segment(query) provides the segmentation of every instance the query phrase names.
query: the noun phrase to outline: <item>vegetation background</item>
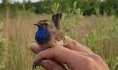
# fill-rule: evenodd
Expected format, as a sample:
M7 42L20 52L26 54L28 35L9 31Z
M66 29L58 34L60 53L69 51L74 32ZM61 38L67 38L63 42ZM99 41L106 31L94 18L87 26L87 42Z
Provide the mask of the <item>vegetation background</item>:
M31 42L35 42L34 37L37 28L32 25L42 19L51 19L51 15L55 13L59 12L63 13L62 21L62 29L66 34L74 39L90 48L95 53L100 55L106 62L111 70L118 70L118 0L40 0L37 2L31 2L31 0L25 1L27 0L23 0L23 2L22 3L13 1L14 0L2 0L2 3L0 3L0 70L31 70L33 58L34 58L34 54L31 52L30 47Z

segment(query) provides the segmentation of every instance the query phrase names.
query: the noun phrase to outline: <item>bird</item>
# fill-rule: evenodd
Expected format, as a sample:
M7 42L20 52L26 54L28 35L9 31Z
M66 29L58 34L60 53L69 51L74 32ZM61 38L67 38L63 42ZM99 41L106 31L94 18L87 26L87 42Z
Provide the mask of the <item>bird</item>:
M49 20L42 20L37 23L38 24L33 24L36 25L38 28L35 35L35 39L38 44L41 48L41 50L44 50L49 48L54 47L54 44L64 39L64 34L61 30L61 22L60 24L62 14L61 13L57 13L53 15L52 16L52 20L51 21ZM35 66L38 66L40 64L41 60L38 61L33 63L33 70L37 67Z

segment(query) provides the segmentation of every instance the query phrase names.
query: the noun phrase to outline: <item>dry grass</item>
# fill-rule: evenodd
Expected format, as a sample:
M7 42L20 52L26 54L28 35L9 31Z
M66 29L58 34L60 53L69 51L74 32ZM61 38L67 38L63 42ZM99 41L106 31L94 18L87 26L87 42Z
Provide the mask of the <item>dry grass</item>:
M32 54L30 50L30 48L29 48L31 43L34 42L34 36L36 29L36 28L33 24L37 22L37 20L38 22L40 18L42 18L44 17L36 16L35 17L31 16L33 17L29 16L29 17L22 15L23 16L18 16L14 18L9 18L5 19L8 21L5 21L4 34L6 44L5 48L7 53L6 56L7 57L6 61L6 65L5 70L31 70L32 58Z

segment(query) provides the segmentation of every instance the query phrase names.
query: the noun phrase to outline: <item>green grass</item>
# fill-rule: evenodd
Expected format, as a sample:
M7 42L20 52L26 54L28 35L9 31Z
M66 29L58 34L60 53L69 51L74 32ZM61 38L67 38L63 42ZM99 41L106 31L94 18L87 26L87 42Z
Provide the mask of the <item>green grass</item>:
M68 35L85 45L91 49L91 50L97 54L98 54L105 60L108 65L110 69L111 70L117 70L118 68L118 52L117 54L118 48L118 42L117 44L118 40L118 18L116 17L110 16L112 17L101 17L103 16L99 17L92 16L90 17L83 17L83 19L82 19L77 23L79 24L75 24L71 22L75 22L74 17L68 21L68 25L69 29L67 33L68 33Z
M118 48L118 18L116 17L104 17L100 16L96 17L97 16L84 17L84 16L80 19L75 16L73 16L69 17L63 18L62 22L63 30L68 35L71 37L84 45L88 46L91 50L98 54L106 61L109 66L110 70L118 70L118 52L117 54ZM3 47L5 50L1 52L1 50L0 49L0 53L2 53L5 55L1 57L3 59L2 64L2 65L0 63L0 70L2 66L2 70L31 70L33 58L33 54L30 49L30 45L33 41L34 43L34 36L36 29L36 28L33 24L42 19L47 18L45 19L49 19L52 17L49 15L44 14L40 15L36 15L34 14L29 16L27 15L21 15L14 17L10 18L9 15L5 18L3 19L4 23L4 27L2 33L4 34L3 38L4 43L4 47Z
M4 42L3 33L3 23L1 19L0 20L0 57L4 57L3 56L4 49L3 40ZM4 68L4 63L3 58L1 58L0 61L0 70L3 68Z

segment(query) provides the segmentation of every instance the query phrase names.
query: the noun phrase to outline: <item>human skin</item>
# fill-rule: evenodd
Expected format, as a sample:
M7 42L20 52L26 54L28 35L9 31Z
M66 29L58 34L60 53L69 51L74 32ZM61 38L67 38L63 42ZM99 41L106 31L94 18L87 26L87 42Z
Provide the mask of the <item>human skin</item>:
M66 64L70 70L109 70L108 66L107 65L102 58L98 55L94 53L88 48L82 45L78 42L66 36L65 37L64 44L64 48L63 46L59 44L55 44L54 47L41 51L40 52L40 48L37 44L33 43L31 46L31 50L35 53L37 54L34 60L35 63L38 59L39 60L46 58L46 60L44 60L41 62L41 66L45 68L47 70L66 70L66 68L62 65L65 64Z

